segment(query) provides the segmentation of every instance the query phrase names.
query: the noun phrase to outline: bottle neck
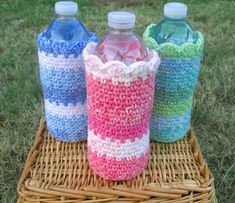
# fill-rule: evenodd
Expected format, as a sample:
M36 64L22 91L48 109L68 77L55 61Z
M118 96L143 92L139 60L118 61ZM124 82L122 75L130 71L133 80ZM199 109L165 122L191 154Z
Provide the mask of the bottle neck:
M109 28L111 33L114 34L129 34L133 33L133 28L124 29L116 28L110 28L112 27Z
M165 20L170 21L177 22L181 22L187 20L184 18L178 18L180 19L170 18L165 16Z
M56 19L61 20L72 20L77 19L77 15L60 15L56 14Z

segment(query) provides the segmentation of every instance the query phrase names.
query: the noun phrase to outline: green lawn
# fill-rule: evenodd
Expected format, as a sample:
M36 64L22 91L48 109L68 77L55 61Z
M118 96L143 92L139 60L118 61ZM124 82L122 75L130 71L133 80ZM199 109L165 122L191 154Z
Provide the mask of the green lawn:
M43 113L43 105L38 70L36 40L38 32L46 26L53 17L53 7L55 1L41 0L2 0L0 4L0 117L0 202L16 202L16 185L21 173L24 162L33 140L39 119ZM193 1L185 1L189 7L189 21L195 30L199 30L204 33L206 42L200 77L194 99L194 106L192 122L199 140L203 154L215 177L216 193L219 201L235 203L235 85L235 1L213 1L195 0ZM106 20L108 11L124 8L135 12L137 16L136 32L141 35L148 24L159 21L162 16L163 4L167 1L147 0L132 0L127 3L108 3L104 0L94 4L89 0L80 0L80 17L84 23L91 31L96 31L100 37L107 31Z

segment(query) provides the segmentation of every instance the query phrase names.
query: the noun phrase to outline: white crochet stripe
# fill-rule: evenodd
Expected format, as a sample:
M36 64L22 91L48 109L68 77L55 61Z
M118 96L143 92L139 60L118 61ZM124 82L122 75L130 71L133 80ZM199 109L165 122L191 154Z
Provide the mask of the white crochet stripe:
M92 42L90 42L86 47L83 52L83 56L85 64L86 70L86 72L92 74L94 79L101 79L101 81L105 82L105 80L111 80L115 84L119 82L124 82L122 83L128 84L132 81L134 81L141 77L141 78L146 79L148 75L153 75L154 77L156 73L160 63L160 59L156 51L152 50L147 50L148 52L148 56L146 60L144 61L139 61L132 64L128 66L123 63L124 62L116 61L109 61L105 63L104 63L94 54L94 50L96 46L96 43Z
M95 135L93 131L88 130L88 146L91 150L93 153L97 153L99 157L100 156L105 155L109 158L115 158L118 160L120 160L124 158L131 159L134 157L139 158L144 152L145 154L149 147L149 130L140 138L136 138L134 142L132 142L128 139L125 143L122 143L118 140L113 141L109 138L107 136L104 140L99 134Z
M56 57L54 57L53 54L49 54L48 57L45 52L42 52L38 51L39 62L41 66L42 66L49 69L51 68L56 69L79 69L80 67L84 67L84 65L82 55L79 55L79 56L75 58L75 57L71 55L67 58L66 59L63 55L59 55Z
M45 104L45 107L46 111L54 115L63 116L65 116L69 118L75 116L79 116L83 114L83 115L87 115L87 107L86 102L83 104L77 103L76 105L68 104L68 106L64 106L64 105L60 103L58 106L55 102L50 103L48 99L46 99L44 100Z

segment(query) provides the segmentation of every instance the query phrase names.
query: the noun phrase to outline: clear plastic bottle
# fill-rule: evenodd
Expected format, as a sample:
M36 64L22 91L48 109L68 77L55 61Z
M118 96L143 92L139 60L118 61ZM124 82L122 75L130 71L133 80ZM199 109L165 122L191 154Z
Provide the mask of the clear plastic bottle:
M171 2L164 5L164 14L165 18L156 26L154 39L160 44L167 42L170 42L179 45L181 45L187 42L195 42L195 38L193 30L189 23L185 19L187 15L187 7L185 4L176 2Z
M60 1L56 3L55 4L55 12L57 15L56 17L51 23L47 29L45 35L48 39L51 39L56 42L59 41L75 42L80 41L88 41L89 37L88 35L88 31L86 29L77 17L78 9L78 7L77 3L68 1Z
M127 65L129 65L137 61L144 61L147 56L147 52L144 46L142 41L133 31L135 23L135 16L133 13L121 11L113 11L108 14L108 24L110 31L106 35L99 43L96 47L95 54L104 62L115 60L121 61Z

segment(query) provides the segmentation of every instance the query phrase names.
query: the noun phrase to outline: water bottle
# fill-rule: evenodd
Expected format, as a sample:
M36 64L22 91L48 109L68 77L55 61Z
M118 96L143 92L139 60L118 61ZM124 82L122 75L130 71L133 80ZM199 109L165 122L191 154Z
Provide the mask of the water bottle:
M43 90L44 96L46 122L48 130L56 139L68 142L72 142L85 140L87 137L87 118L86 95L85 73L83 59L81 54L84 47L91 41L98 41L94 33L90 33L83 25L77 17L78 9L77 3L68 1L60 1L55 4L55 10L56 16L47 29L40 33L38 39L38 51L40 71L40 78Z
M152 139L162 142L174 142L184 137L189 129L192 109L192 103L193 95L199 73L204 41L202 34L198 31L194 32L189 24L185 19L187 15L187 7L184 3L171 2L164 5L164 13L165 17L159 24L152 24L148 26L143 35L145 43L148 47L156 50L160 54L161 62L156 78L155 85L155 96L151 120L150 135Z
M167 43L172 43L180 46L187 42L191 42L194 43L195 39L194 32L191 27L189 23L185 19L187 15L187 7L185 4L181 3L166 3L164 7L164 14L165 18L155 27L154 33L154 39L156 40L158 44Z
M115 60L121 61L127 65L131 65L133 63L137 61L144 61L147 56L146 48L144 46L142 41L133 31L134 24L135 20L135 15L131 13L125 12L110 12L108 15L108 24L110 31L106 35L99 43L96 47L95 54L104 62Z
M89 39L89 33L87 30L77 17L78 10L78 6L77 3L73 2L65 1L62 1L55 3L55 12L57 15L56 17L51 23L45 32L45 37L54 41L55 42L76 42L83 41L87 42Z
M108 13L108 24L110 31L98 44L94 43L89 43L83 53L86 71L87 92L88 114L88 156L89 164L96 174L106 179L115 180L128 180L134 177L143 171L147 164L149 147L149 126L154 94L154 82L157 69L159 63L159 59L155 50L147 50L139 38L133 31L135 23L135 16L132 12L117 11Z

